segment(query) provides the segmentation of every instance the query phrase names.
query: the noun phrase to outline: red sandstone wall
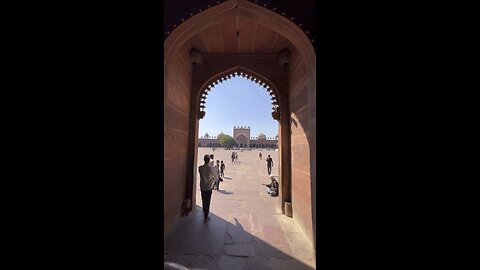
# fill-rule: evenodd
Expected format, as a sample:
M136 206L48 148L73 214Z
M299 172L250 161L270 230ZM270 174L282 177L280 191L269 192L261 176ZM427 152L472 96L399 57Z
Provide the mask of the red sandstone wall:
M312 79L306 74L306 65L301 61L297 51L293 51L291 60L289 82L289 96L291 124L291 152L292 196L293 216L313 243L312 220L312 204L310 162L310 153L309 138L308 134L310 131L309 127L312 116L309 112L308 101L309 101L307 92L308 84Z
M164 216L164 237L169 230L171 226L181 214L181 207L185 194L185 188L187 176L187 158L190 105L192 72L187 49L182 47L171 59L165 69L165 83L164 96L165 100L164 115Z

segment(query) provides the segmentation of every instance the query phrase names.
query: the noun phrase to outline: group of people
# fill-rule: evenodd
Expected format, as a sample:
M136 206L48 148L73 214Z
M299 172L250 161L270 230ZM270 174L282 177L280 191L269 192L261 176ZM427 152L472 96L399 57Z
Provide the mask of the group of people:
M225 166L222 159L222 161L216 160L216 165L213 154L208 155L208 154L204 156L204 165L199 167L200 183L201 194L202 200L202 205L204 213L204 222L207 222L211 219L208 217L212 191L216 188L218 191L219 189L220 182L224 182L222 178L220 178L224 176Z
M275 179L275 178L271 173L273 165L273 160L269 154L266 160L267 166L267 172L270 177L271 181L271 183L267 185L266 185L268 189L267 188L267 193L274 197L278 196L278 183ZM259 158L262 159L262 155L260 151L259 156Z
M210 153L209 158L210 158L209 165L211 165L214 169L218 179L217 179L213 188L219 190L219 186L220 182L223 182L223 180L224 179L220 178L224 176L225 165L222 159L221 164L219 160L216 160L216 165L214 162L214 155Z
M224 176L225 166L224 162L216 159L216 165L213 154L208 155L208 154L204 156L204 164L199 167L200 183L201 194L203 211L204 213L204 222L207 222L211 219L208 217L209 213L209 209L211 200L212 192L215 189L219 190L220 182L224 182L222 178ZM267 166L267 172L271 179L271 183L267 185L268 189L267 192L272 196L278 196L278 183L275 178L271 173L273 165L273 160L269 154L266 160ZM236 151L233 151L231 155L232 159L232 163L238 162L238 155ZM260 159L262 159L262 155L260 152L259 155Z
M232 151L231 157L232 161L232 163L234 163L238 161L238 155L236 151Z

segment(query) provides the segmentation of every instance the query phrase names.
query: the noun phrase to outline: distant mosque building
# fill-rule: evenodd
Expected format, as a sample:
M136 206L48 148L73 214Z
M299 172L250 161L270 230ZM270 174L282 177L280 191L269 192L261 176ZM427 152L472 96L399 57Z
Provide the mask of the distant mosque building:
M244 148L269 148L278 149L278 135L274 137L267 137L262 132L256 137L250 137L250 127L238 127L234 126L233 131L233 138L237 143L237 147ZM220 137L225 134L222 132L215 137L210 136L207 132L203 137L199 137L199 147L221 147L219 140Z

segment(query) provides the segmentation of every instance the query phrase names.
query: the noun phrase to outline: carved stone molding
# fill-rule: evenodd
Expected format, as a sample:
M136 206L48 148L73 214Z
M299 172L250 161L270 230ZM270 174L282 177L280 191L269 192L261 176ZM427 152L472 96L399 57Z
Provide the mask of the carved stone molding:
M278 55L278 62L280 66L284 67L289 65L291 60L291 54L289 50L288 49L284 49L280 51Z
M198 119L202 119L205 115L205 105L209 90L210 91L218 84L228 80L235 77L242 77L255 83L261 86L268 92L271 97L272 105L272 111L273 109L272 116L274 120L279 120L279 102L274 90L273 91L272 86L258 78L253 74L243 71L235 71L225 75L213 80L208 86L201 90L201 94L199 102L199 108Z
M203 64L203 55L198 52L192 49L191 51L190 49L189 55L190 61L192 64L201 65Z

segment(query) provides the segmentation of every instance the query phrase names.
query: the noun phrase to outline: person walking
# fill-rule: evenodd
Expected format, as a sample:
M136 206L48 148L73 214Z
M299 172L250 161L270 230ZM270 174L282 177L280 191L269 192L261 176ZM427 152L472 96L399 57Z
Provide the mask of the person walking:
M235 161L235 151L232 151L231 157L232 161L233 164Z
M220 170L220 176L223 177L224 177L225 165L223 162L223 160L221 161Z
M204 165L199 167L200 183L201 194L202 202L202 206L204 214L204 221L205 223L210 220L209 213L210 204L211 200L212 192L214 185L218 178L218 176L213 167L209 164L210 160L210 156L205 154L204 159Z
M238 162L238 154L239 153L235 152L235 162Z
M270 176L271 172L273 165L273 160L270 156L269 154L266 160L267 164L267 171Z
M262 159L262 155L260 151L259 156L259 158Z
M217 175L217 179L215 183L214 188L215 190L215 186L218 191L219 189L219 184L222 180L223 181L220 176L220 161L218 160L217 159L216 164L214 167L215 168L215 172Z

